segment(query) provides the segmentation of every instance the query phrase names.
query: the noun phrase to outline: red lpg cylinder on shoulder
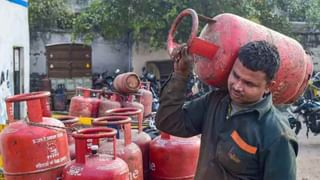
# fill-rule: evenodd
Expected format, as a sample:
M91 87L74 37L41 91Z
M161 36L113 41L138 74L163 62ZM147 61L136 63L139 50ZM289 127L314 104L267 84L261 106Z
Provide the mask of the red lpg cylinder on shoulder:
M134 143L132 143L131 136L131 123L130 125L131 118L127 116L104 116L106 117L102 117L94 119L93 124L95 126L119 126L121 127L116 129L123 129L124 140L118 140L116 145L117 149L116 154L128 164L129 170L129 175L131 180L143 180L143 168L142 153L139 147ZM102 154L110 154L114 153L111 150L112 143L108 142L102 143L99 149L98 152Z
M192 180L194 179L198 158L200 147L200 139L196 136L189 138L183 138L172 136L161 131L161 135L152 140L150 144L150 158L151 180L168 180L175 179Z
M120 101L117 95L118 94L116 94L112 92L103 92L102 94L101 102L99 108L99 113L98 117L101 117L106 116L106 111L112 109L116 108L120 108L121 107L121 103L118 101Z
M311 78L313 71L313 63L310 56L308 55L306 55L305 59L311 59L307 61L308 63L307 65L306 76L304 76L304 80L295 96L294 96L287 102L293 102L301 96L301 94L303 94L305 90L308 86L309 79Z
M134 93L138 92L140 85L140 79L138 75L136 73L132 72L126 72L128 73L124 73L120 74L117 76L116 77L113 82L114 82L113 85L117 92L124 94L127 94Z
M85 128L73 133L73 137L75 138L76 150L76 159L71 162L64 168L63 175L62 179L67 180L129 180L129 170L127 164L121 159L117 157L116 148L116 130L111 128L101 127L95 127L93 128ZM95 145L91 146L91 153L87 156L87 140L94 139L98 142L102 138L113 138L113 150L113 155L101 154L97 153L98 147Z
M133 129L132 132L132 138L133 142L137 144L140 148L142 152L143 160L143 165L144 179L148 179L149 175L149 145L151 141L151 138L147 133L143 132L142 126L143 120L143 112L141 109L135 108L119 108L117 109L108 110L106 114L113 116L127 116L131 117L131 124L135 124L138 123L138 130Z
M228 76L237 57L239 48L251 41L260 40L265 40L275 45L279 51L280 57L280 67L275 79L276 83L271 90L273 93L273 100L275 104L284 104L293 102L302 92L300 89L304 89L312 71L307 71L307 66L312 64L310 56L306 54L302 46L295 40L265 27L243 18L232 14L221 14L211 18L203 16L198 16L194 10L190 9L186 9L179 14L173 23L168 36L167 47L170 55L174 48L181 46L174 41L174 34L183 17L188 16L192 16L192 31L187 43L189 53L193 55L195 64L194 71L202 81L215 87L226 88ZM199 19L207 22L207 24L197 38Z
M43 105L42 100L50 96L50 92L32 92L34 93L29 93L11 96L5 99L6 102L9 125L0 133L1 150L3 161L3 167L5 179L56 179L61 177L63 167L70 161L68 146L67 135L64 129L64 124L58 120L51 118L43 117ZM15 121L13 115L13 102L26 102L27 110L27 119Z
M61 121L66 126L64 127L71 128L72 128L74 124L78 123L79 122L79 118L74 116L62 115L60 115L56 117L55 118ZM68 137L68 141L69 147L70 157L72 161L75 157L75 143L74 139L71 134L73 132L69 131L68 133L69 133L67 137Z
M100 102L101 102L100 96L102 91L100 90L95 90L87 88L80 87L76 87L76 96L71 99L69 111L69 115L73 116L82 117L97 117L98 115ZM95 94L95 97L92 97L92 94Z

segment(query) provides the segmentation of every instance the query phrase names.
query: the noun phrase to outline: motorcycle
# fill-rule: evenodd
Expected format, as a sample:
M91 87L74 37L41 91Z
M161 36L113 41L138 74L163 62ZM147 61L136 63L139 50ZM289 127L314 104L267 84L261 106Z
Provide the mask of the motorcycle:
M290 128L294 130L295 134L298 134L300 131L302 127L302 123L297 119L299 119L298 115L297 115L292 112L294 110L290 109L293 107L290 107L286 109L285 112L287 113L287 117L290 125Z
M186 100L189 101L193 99L197 98L205 94L211 90L211 87L207 85L200 81L201 80L194 75L192 75L189 79L187 85L187 87Z
M111 74L107 71L106 71L100 74L99 73L95 73L92 78L93 85L93 89L100 89L105 88L112 91L113 89L114 91L113 85L113 81L117 75L121 74L121 70L119 69L117 69L112 73Z
M315 74L314 74L310 80L309 79L308 85L304 93L304 97L307 99L316 99L320 100L320 72L319 72Z
M289 116L288 120L292 129L295 129L296 134L298 134L301 128L301 122L299 121L299 117L302 117L304 125L305 124L306 124L307 130L306 134L308 138L308 136L310 131L316 135L320 133L320 103L318 100L314 99L307 99L303 97L300 100L300 104L298 104L296 108L292 110L293 115ZM298 116L294 116L295 113Z

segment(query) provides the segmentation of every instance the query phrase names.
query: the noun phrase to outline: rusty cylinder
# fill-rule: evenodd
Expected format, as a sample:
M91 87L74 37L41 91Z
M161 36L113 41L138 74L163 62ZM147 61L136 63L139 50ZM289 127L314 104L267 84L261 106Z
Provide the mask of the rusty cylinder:
M140 79L138 75L136 73L132 72L126 72L128 73L123 73L118 75L114 80L113 85L117 92L124 94L137 93L139 89L140 85Z

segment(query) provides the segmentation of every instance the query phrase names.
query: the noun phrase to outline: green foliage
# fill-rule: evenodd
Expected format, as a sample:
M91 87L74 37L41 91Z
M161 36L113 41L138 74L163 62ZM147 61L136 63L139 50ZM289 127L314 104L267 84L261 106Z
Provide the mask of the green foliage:
M310 28L315 29L319 29L320 27L320 0L314 0L310 1L307 1L309 2L305 4L308 6L304 9L303 14L303 15L305 18L304 20L309 23Z
M71 10L68 9L64 1L65 0L29 0L29 21L31 32L40 31L44 31L52 29L71 29L74 16L74 15Z
M141 41L146 42L152 47L164 47L169 29L173 21L180 12L187 8L195 9L198 13L209 17L213 17L218 14L223 13L233 13L241 16L288 35L292 35L289 20L306 21L314 28L319 28L320 8L320 0L236 0L144 0L93 0L87 8L83 11L75 16L72 15L63 2L65 0L30 0L30 24L31 28L39 28L58 27L64 29L72 28L74 37L82 37L86 42L90 42L97 36L101 36L109 40L117 40L130 37L130 41L139 42ZM190 32L191 22L191 18L189 17L184 19L178 30L176 37L178 41L185 42ZM200 24L200 31L204 24Z

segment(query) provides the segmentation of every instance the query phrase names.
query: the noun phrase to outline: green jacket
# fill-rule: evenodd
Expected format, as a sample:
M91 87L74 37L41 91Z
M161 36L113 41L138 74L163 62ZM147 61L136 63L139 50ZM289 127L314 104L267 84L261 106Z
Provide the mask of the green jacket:
M158 129L176 136L185 137L195 136L201 133L201 147L195 180L231 180L235 179L248 180L296 180L296 158L298 151L298 146L295 134L292 132L286 119L272 104L272 97L269 95L253 107L248 110L240 111L228 117L228 112L230 104L230 97L226 91L213 91L199 98L185 104L185 95L187 80L185 77L173 74L162 89L160 97L160 107L157 113L156 120L156 125Z

